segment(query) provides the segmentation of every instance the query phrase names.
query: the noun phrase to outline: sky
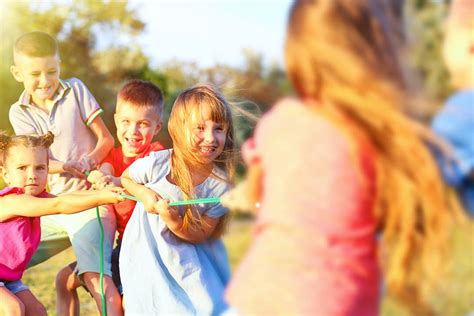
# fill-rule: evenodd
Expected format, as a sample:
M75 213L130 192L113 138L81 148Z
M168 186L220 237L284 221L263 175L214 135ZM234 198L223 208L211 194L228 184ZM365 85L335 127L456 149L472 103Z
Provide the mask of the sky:
M242 66L244 62L243 49L249 49L262 55L265 65L276 62L283 65L283 43L285 35L286 21L291 1L287 0L130 0L130 7L136 9L140 18L146 23L146 29L139 41L145 52L150 58L153 65L158 65L174 59L185 61L195 61L201 66L209 66L219 63L235 66Z

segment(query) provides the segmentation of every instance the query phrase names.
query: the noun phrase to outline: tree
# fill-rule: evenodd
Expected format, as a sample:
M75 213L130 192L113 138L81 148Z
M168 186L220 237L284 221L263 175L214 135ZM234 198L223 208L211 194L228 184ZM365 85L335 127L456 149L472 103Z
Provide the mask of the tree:
M84 81L98 101L107 111L106 122L112 127L110 118L117 88L121 78L138 71L137 64L130 62L123 62L140 56L141 60L138 68L142 68L149 63L138 45L131 45L144 28L144 24L137 16L136 12L128 6L127 1L109 1L105 2L90 0L74 0L66 4L62 2L30 2L22 1L18 2L8 1L3 4L2 13L1 44L0 48L2 60L0 67L0 101L2 105L0 112L0 129L9 128L8 117L9 105L16 101L22 90L21 84L15 82L9 72L9 68L12 63L12 49L15 39L23 33L36 30L47 32L58 40L61 58L62 78L77 77ZM100 39L107 39L104 43L100 43Z

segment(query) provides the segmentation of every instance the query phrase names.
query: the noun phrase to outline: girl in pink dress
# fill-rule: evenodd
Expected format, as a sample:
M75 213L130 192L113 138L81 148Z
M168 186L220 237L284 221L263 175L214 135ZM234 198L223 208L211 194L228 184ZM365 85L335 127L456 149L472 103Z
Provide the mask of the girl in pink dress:
M402 64L397 50L401 45L401 5L378 0L301 0L294 3L290 14L286 45L286 60L287 72L299 99L284 99L262 118L257 127L253 138L246 143L242 153L248 165L247 190L260 201L253 244L238 268L226 293L227 300L239 315L347 315L368 316L378 315L382 276L388 293L410 304L417 315L427 312L422 296L424 288L439 275L439 250L445 240L445 220L448 216L442 185L435 164L422 139L428 132L404 116L401 109L408 99Z
M67 194L57 197L51 195L45 191L48 171L48 149L53 141L54 135L50 133L40 136L10 136L0 131L0 167L3 178L8 186L0 191L0 315L47 315L44 307L31 292L26 285L21 282L21 278L31 258L39 245L41 233L40 226L40 216L60 213L67 214L74 213L100 205L115 203L124 199L118 194L120 190L116 188L105 189L93 192L83 191Z

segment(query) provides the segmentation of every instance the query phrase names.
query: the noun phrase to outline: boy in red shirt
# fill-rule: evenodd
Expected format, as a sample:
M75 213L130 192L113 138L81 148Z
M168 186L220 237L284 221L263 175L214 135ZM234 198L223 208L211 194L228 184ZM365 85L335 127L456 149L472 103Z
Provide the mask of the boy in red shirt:
M120 177L123 171L137 159L145 157L151 152L165 149L160 142L152 142L153 137L158 134L162 126L163 95L159 87L150 82L138 80L132 80L124 85L118 93L116 109L114 116L117 132L117 136L120 146L111 150L101 164L98 170L92 171L87 180L99 188L111 184L121 186ZM57 315L79 315L79 301L76 289L83 284L74 272L76 261L63 268L56 277ZM113 251L111 260L113 279L117 288L121 294L121 285L119 271L119 256L121 242L126 225L132 214L136 201L127 200L113 205L117 221L117 229L118 235L116 247Z

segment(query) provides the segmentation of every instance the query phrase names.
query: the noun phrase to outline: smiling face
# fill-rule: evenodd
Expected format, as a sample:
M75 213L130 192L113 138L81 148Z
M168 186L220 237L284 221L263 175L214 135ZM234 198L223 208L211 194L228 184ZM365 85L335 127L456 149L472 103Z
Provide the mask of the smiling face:
M209 107L203 106L203 113L195 113L190 123L191 137L191 143L192 151L198 154L204 164L211 164L219 157L223 150L226 142L228 129L228 124L216 122L211 119L211 115Z
M27 147L23 145L9 147L9 153L6 158L4 167L2 168L2 172L5 182L11 187L23 188L26 194L37 195L45 190L47 181L48 167L48 158L47 149L43 147Z
M11 67L11 71L14 77L18 82L22 82L27 93L31 95L33 101L38 105L42 106L48 100L53 100L56 92L59 86L60 65L59 57L56 55L41 57L32 57L20 54L15 54L15 65Z
M114 118L117 129L117 137L122 146L122 151L125 157L134 157L142 153L148 146L152 142L152 138L161 130L161 122L160 117L153 106L135 106L125 102L121 102L117 105L117 109Z

